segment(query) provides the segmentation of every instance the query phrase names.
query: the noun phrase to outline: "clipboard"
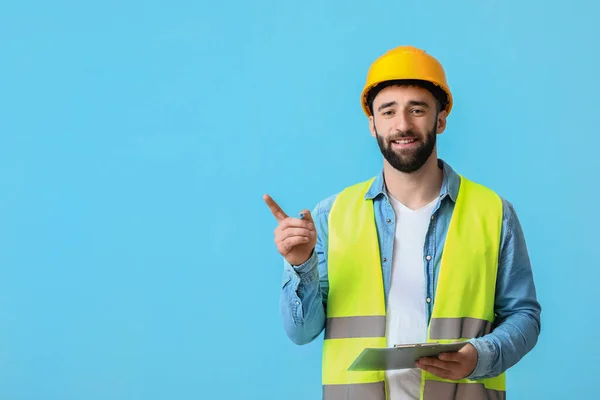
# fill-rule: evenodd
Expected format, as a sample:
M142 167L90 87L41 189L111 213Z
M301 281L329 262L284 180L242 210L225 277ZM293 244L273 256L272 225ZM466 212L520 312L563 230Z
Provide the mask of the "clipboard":
M445 344L437 343L438 342L428 343L398 345L388 348L365 348L354 361L348 369L348 371L382 371L415 368L415 364L417 360L423 357L437 357L440 353L451 352L456 352L469 343L468 341Z

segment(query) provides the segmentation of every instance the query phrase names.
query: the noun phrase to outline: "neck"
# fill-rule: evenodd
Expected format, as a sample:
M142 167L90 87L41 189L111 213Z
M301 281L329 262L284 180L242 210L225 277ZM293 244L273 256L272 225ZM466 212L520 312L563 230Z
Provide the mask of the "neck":
M384 160L384 177L387 190L389 194L406 206L411 209L418 209L425 206L438 197L441 189L443 173L439 167L437 157L434 152L424 165L418 170L412 173L405 173L397 170Z

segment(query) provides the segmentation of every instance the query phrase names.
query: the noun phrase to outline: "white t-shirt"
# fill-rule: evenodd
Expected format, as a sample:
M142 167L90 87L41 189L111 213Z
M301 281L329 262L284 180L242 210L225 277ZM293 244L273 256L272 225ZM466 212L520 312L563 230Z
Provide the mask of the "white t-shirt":
M411 210L390 195L389 197L396 216L395 237L393 251L391 281L387 313L387 346L392 347L397 344L405 344L420 343L426 341L427 328L426 315L426 291L424 261L424 243L431 216L438 199L417 210ZM418 400L420 396L421 373L418 368L406 370L388 371L386 375L391 400Z

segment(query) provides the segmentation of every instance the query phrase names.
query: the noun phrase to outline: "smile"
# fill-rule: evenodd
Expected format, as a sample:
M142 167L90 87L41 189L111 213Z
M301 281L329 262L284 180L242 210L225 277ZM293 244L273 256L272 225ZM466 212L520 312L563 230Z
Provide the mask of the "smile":
M393 141L393 143L398 144L404 145L405 144L409 144L417 141L413 138L410 139L402 139Z

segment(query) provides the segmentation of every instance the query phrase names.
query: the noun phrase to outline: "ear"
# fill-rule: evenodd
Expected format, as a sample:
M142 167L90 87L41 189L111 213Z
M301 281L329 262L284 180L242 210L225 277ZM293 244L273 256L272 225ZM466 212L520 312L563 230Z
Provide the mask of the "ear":
M371 116L369 118L369 127L371 134L372 137L376 137L376 131L374 122L374 118L375 117Z
M447 110L442 110L438 115L436 123L436 132L437 134L441 134L445 131L446 125Z

